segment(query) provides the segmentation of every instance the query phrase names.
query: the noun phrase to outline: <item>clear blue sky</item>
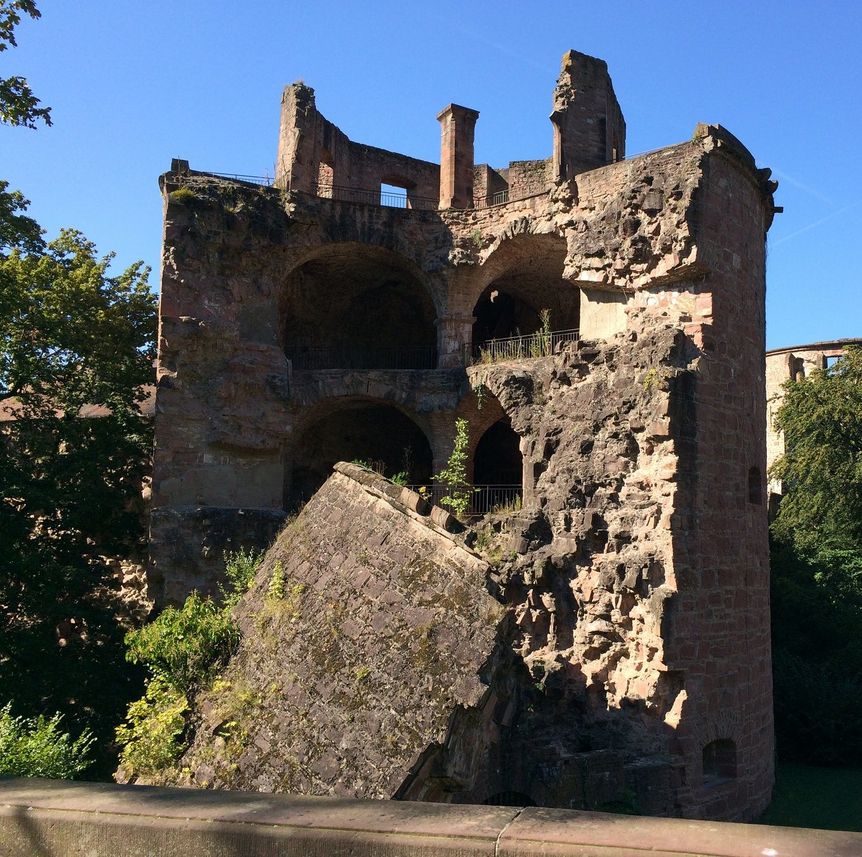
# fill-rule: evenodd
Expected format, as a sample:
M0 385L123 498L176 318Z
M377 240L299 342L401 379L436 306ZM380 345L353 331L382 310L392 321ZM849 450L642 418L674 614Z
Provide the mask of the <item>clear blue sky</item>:
M550 100L562 53L570 47L606 59L627 121L629 155L688 139L698 121L722 124L738 136L781 183L776 202L786 208L769 233L768 348L861 334L859 193L862 186L862 5L852 0L681 2L480 2L473 0L330 2L187 0L41 0L42 19L19 27L18 48L0 54L0 75L24 74L53 113L54 127L35 131L0 127L0 174L32 200L31 212L53 237L61 226L79 227L104 252L115 249L119 266L141 258L154 267L153 282L157 286L161 220L157 176L169 168L171 156L187 158L196 169L257 174L271 173L274 164L281 88L299 78L316 89L319 108L353 139L435 161L439 159L438 110L451 101L479 109L476 158L500 167L514 159L546 157L551 149Z

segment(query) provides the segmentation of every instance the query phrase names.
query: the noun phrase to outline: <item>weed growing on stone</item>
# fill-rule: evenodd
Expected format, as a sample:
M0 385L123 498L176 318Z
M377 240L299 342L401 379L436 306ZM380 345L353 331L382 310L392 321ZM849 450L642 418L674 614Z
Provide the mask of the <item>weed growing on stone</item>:
M447 490L447 494L440 499L441 505L446 506L459 518L465 517L469 511L470 501L473 490L467 479L467 468L469 441L469 422L462 417L455 420L455 434L452 452L443 470L433 478L439 481Z
M170 201L178 204L185 205L197 199L196 195L192 189L188 187L181 187L169 194Z
M280 560L275 562L267 589L266 599L271 602L279 601L284 597L285 591L285 576L281 562Z
M117 741L122 745L121 768L127 777L160 773L166 775L185 750L187 738L187 720L193 696L212 683L218 671L224 666L239 644L240 634L230 612L253 580L261 555L241 550L226 556L228 585L221 589L223 599L221 605L193 591L181 608L168 607L151 623L126 635L127 660L146 666L150 673L144 696L129 706L125 722L116 729Z
M653 366L646 373L643 379L642 384L644 391L649 391L658 388L660 381L659 375L657 371Z

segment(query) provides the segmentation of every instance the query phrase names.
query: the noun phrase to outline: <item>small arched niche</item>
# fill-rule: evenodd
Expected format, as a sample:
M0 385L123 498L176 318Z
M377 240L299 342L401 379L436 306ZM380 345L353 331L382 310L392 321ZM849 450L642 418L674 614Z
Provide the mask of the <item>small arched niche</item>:
M703 784L707 786L719 784L737 778L737 759L736 746L733 740L724 738L712 741L704 746L702 753Z
M400 473L409 484L428 484L432 475L432 454L430 445L423 431L410 417L391 405L365 400L349 400L335 404L302 426L289 450L290 461L285 473L285 509L292 511L310 498L331 474L333 465L339 461L361 461L389 477Z
M355 244L330 246L294 270L288 277L281 304L281 325L283 348L294 370L324 370L328 369L373 370L431 369L436 367L436 347L435 306L418 270L408 260L386 250Z

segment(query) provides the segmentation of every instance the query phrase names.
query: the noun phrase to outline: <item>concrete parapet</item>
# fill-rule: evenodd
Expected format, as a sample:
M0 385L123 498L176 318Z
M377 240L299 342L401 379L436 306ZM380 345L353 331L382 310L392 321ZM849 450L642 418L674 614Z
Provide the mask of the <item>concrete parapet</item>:
M601 855L607 857L719 855L725 857L776 855L791 857L848 857L862 853L862 834L542 809L283 796L38 780L0 780L0 852L7 857L122 857L181 856L235 857L239 855L341 855L387 857L446 855L507 855L511 857L534 855Z

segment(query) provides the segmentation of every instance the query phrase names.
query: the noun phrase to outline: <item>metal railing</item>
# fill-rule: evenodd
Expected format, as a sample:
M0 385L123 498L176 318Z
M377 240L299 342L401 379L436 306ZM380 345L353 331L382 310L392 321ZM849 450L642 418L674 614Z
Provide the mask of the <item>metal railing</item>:
M509 202L509 190L508 188L483 197L479 197L474 200L474 208L482 208L502 204Z
M465 346L465 365L472 365L478 363L492 363L511 360L521 360L548 356L555 353L560 343L579 340L579 328L557 331L539 331L533 334L490 340Z
M521 508L523 492L521 484L470 485L470 500L468 513L472 516L483 515L493 511L516 511ZM439 485L408 485L411 489L420 493L436 505L441 505L441 500L452 493L452 489Z
M241 174L214 172L210 174L222 178L226 178L249 183L257 184L263 186L272 186L275 178L267 176L257 176Z
M291 364L293 370L315 370L338 369L361 370L431 370L436 368L436 348L432 346L367 346L336 345L332 346L299 346L288 348L285 353Z
M374 205L382 207L393 207L411 210L437 210L439 200L416 196L406 193L385 192L380 190L363 189L331 184L318 184L317 191L317 196L328 199Z

